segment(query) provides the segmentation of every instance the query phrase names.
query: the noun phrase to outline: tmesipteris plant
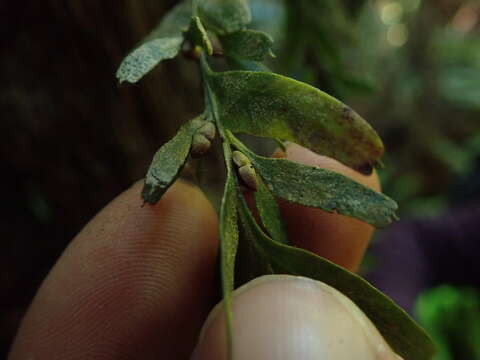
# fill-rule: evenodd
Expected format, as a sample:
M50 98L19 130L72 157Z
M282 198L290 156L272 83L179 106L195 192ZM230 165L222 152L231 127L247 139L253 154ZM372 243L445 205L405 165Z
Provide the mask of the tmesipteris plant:
M407 360L426 360L432 357L434 349L430 338L406 313L362 278L312 253L289 245L275 197L288 201L356 218L378 227L388 226L395 218L396 203L389 198L334 172L281 159L273 159L259 156L242 143L235 135L241 133L298 143L318 153L332 157L360 172L369 173L383 152L383 145L376 133L357 113L336 99L307 84L271 72L260 62L271 55L272 38L265 33L248 29L250 10L246 0L185 0L172 9L144 41L124 59L116 75L120 82L136 83L162 60L174 58L187 45L199 63L204 91L204 112L181 126L175 137L163 145L155 155L146 177L142 196L146 203L155 204L178 176L189 156L200 157L206 153L217 133L221 140L227 173L226 182L220 208L220 251L221 277L230 355L232 347L233 317L231 308L235 265L240 229L250 249L249 256L255 258L255 275L278 273L306 276L323 282L339 290L357 304L376 326L395 352ZM221 52L228 64L238 70L215 72L209 65L209 57L213 52L211 39L221 46ZM240 187L252 192L261 225L252 214ZM251 259L239 259L248 263Z

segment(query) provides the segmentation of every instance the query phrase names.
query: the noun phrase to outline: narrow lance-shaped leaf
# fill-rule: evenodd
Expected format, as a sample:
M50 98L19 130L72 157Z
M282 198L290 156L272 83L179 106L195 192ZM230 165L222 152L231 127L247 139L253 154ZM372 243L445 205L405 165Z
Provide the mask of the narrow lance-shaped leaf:
M204 116L202 115L191 120L181 127L175 137L163 145L155 154L146 176L145 183L142 193L143 199L147 202L153 204L157 202L168 188L178 176L186 160L189 153L194 133L204 122Z
M232 350L233 332L232 294L234 282L235 259L237 250L239 233L238 234L237 211L237 191L233 171L231 167L231 160L229 150L225 152L225 159L227 167L227 178L226 182L220 210L220 255L221 277L225 315L226 317L229 359L231 359Z
M259 136L277 138L294 142L311 149L316 152L332 157L359 171L368 172L384 151L382 142L374 130L357 114L347 106L323 92L306 84L277 74L245 71L229 71L211 74L209 81L217 99L224 126L234 132L241 132Z
M197 3L199 15L208 28L218 34L223 35L244 29L247 24L251 22L251 13L247 0L199 0Z
M251 152L230 133L231 142L249 156L257 172L264 180L272 192L277 196L289 201L303 205L322 209L329 212L333 212L348 216L357 218L378 227L388 226L396 217L395 212L398 206L396 202L384 195L366 187L338 173L328 170L301 164L284 159L275 159L262 157Z
M280 150L284 152L285 153L287 152L287 148L285 142L284 142L281 140L277 138L272 139L275 141Z
M263 32L252 30L244 30L235 32L222 37L222 41L223 51L226 56L236 58L257 61L263 61L268 56L273 56L272 50L273 40L269 35Z
M183 32L187 31L192 14L192 6L190 0L186 0L181 3L172 9L152 32L143 40L141 44L128 55L125 58L117 71L116 75L120 83L127 81L131 83L135 83L156 66L160 61L173 58L179 53L183 40Z
M213 51L213 48L207 33L199 17L195 16L192 17L188 31L185 32L186 39L190 41L194 44L203 48L208 55L212 55Z
M257 248L270 263L276 273L288 274L308 277L325 283L341 292L353 301L366 315L372 321L393 350L405 359L412 360L430 360L436 351L431 339L423 329L403 310L399 307L389 298L375 288L365 280L341 267L321 257L302 249L278 243L267 236L256 223L245 201L241 201L239 211L241 217L250 223L252 229L256 232Z
M258 252L255 239L256 235L255 231L251 227L251 225L240 215L240 237L236 260L235 275L235 287L238 287L260 276L268 274L274 274L270 264L262 254ZM238 197L244 197L242 193L238 192Z
M283 243L287 243L288 241L286 233L286 229L281 216L278 205L273 195L260 178L258 181L258 189L254 193L256 207L261 220L267 231L274 240Z

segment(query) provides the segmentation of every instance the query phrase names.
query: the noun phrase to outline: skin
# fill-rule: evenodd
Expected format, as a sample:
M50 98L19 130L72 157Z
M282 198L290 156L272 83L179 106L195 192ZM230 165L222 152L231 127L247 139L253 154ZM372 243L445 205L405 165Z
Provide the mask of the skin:
M177 181L156 205L142 207L141 192L142 182L137 183L120 195L96 215L72 241L42 284L22 322L10 353L8 360L27 359L188 359L195 345L202 325L216 301L217 277L218 219L213 207L197 187L182 181ZM289 204L282 204L281 208L286 221L290 237L295 243L330 259L350 269L357 269L373 230L370 226L355 220L317 210ZM378 178L375 173L369 176L361 175L331 159L320 156L296 145L290 145L286 155L277 152L275 156L285 156L289 159L337 171L375 189L379 189Z
M282 203L281 208L282 215L285 220L290 241L296 245L318 254L352 271L357 270L374 230L374 227L359 220L335 214L328 213L317 208L308 208L292 203ZM375 171L367 176L353 170L334 159L316 154L296 144L290 143L287 148L287 154L280 151L274 152L273 157L284 158L309 165L316 166L340 173L362 184L380 192L380 185L378 176Z

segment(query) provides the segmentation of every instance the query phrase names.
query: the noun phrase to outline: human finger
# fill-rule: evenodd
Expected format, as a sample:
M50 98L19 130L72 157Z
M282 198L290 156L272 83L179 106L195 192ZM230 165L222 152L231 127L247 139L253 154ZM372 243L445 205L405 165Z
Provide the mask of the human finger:
M322 359L340 360L354 358L358 360L400 360L385 341L373 324L353 302L336 290L325 284L308 278L285 275L269 275L253 280L234 292L233 309L234 315L233 350L233 359L240 360L261 359L265 360ZM225 320L223 305L219 304L211 313L204 326L197 346L191 360L228 360L227 354L225 328Z
M337 214L329 213L319 209L305 207L297 204L281 201L280 207L287 229L289 238L292 243L322 256L348 269L355 271L360 263L374 230L372 226L362 221ZM359 183L380 192L379 178L374 170L371 175L364 175L331 158L317 154L299 145L290 143L286 152L278 151L274 153L273 157L285 158L289 160L334 171L346 176Z
M114 200L88 223L68 247L43 283L26 314L12 348L9 359L128 359L187 358L196 340L199 329L214 301L215 287L215 261L218 244L217 218L214 209L199 189L180 180L173 185L155 206L142 206L140 195L142 183L137 183Z

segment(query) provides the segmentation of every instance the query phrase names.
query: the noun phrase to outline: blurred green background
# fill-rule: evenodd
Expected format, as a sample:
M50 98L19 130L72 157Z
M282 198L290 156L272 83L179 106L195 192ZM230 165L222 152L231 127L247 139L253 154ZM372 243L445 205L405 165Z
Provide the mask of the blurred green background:
M385 168L380 171L384 192L399 202L402 221L392 230L377 233L374 243L386 242L406 229L435 228L444 235L442 256L449 255L449 263L428 260L430 252L437 249L435 231L422 230L422 269L436 273L435 281L423 281L410 296L415 304L410 310L435 337L441 350L437 359L480 359L480 348L474 339L480 339L478 281L466 279L460 282L438 275L437 267L441 265L445 272L458 272L456 278L479 279L477 266L464 267L466 263L475 264L475 240L480 240L480 155L480 1L459 0L250 0L253 13L252 27L270 32L274 36L276 57L268 64L274 71L311 83L347 103L368 120L380 134L386 145ZM0 156L3 171L1 179L0 256L0 357L5 356L19 322L41 281L71 239L98 210L133 182L143 177L155 150L173 135L180 124L200 112L202 98L195 63L185 59L165 62L135 86L118 86L114 74L122 58L176 2L172 0L64 1L55 0L14 2L6 0L0 6L2 37L0 51ZM211 195L222 188L222 170L219 153L213 153L206 163L205 182ZM382 272L381 256L373 251L367 258L364 273L372 269ZM456 257L450 246L454 241L469 254ZM395 255L403 259L415 255L399 247ZM420 238L417 230L408 230L413 243ZM468 329L468 336L457 336L462 329ZM467 214L460 220L455 220L456 214ZM467 325L459 329L456 319Z

